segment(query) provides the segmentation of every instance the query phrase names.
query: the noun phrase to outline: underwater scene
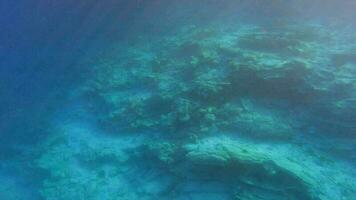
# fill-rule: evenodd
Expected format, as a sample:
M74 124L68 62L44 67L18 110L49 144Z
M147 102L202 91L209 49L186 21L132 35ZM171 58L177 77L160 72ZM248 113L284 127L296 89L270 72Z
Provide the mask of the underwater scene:
M0 200L356 200L356 0L105 0L52 0L24 0L10 1L2 0L0 7Z

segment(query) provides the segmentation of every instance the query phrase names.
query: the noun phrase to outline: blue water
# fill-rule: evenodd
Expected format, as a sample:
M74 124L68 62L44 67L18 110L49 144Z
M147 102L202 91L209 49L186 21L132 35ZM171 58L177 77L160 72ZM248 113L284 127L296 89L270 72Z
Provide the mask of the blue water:
M19 0L14 2L0 1L0 200L200 200L356 200L356 13L356 3L351 0L274 1L194 0L164 0L50 1Z

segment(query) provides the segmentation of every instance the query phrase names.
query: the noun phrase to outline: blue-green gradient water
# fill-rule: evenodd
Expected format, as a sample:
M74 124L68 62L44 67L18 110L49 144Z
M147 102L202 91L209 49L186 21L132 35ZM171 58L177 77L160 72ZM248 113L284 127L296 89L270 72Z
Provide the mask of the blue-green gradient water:
M268 1L254 0L82 0L72 1L18 0L0 1L0 200L356 200L356 13L356 2L351 0L272 0Z

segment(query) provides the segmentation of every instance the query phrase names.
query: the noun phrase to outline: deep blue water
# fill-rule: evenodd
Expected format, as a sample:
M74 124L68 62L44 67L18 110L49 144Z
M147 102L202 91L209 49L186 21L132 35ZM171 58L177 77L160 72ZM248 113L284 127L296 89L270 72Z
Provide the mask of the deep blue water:
M311 179L320 178L320 182L337 177L347 181L330 185L330 189L318 185L305 189L292 177L304 177L298 171L283 166L289 153L284 146L265 156L282 174L271 182L284 182L304 195L295 197L293 189L289 190L291 199L353 200L356 195L355 177L356 147L356 120L355 116L356 102L356 18L354 1L286 1L180 0L143 0L71 1L17 0L19 1L0 1L0 200L31 199L37 200L112 199L228 199L286 199L277 192L272 192L265 187L269 164L254 168L256 164L246 165L257 171L251 180L229 180L231 176L249 173L233 165L222 169L220 165L201 165L201 174L190 168L196 162L205 163L204 158L186 158L181 155L192 150L190 146L193 137L201 145L220 134L242 145L257 142L261 151L265 151L263 144L272 147L277 144L295 145L295 157L305 155L305 165L321 173ZM169 75L175 71L163 71L175 65L169 59L183 60L194 56L200 47L194 46L206 37L221 47L236 27L249 33L249 26L258 26L262 34L277 33L276 40L285 37L283 29L286 25L301 26L314 24L321 33L308 41L309 48L316 52L308 67L316 70L319 77L308 72L301 79L309 79L305 87L296 76L303 73L297 70L290 72L268 71L264 75L290 76L287 82L247 82L255 78L248 70L239 77L247 83L236 92L235 87L224 89L224 99L209 97L209 90L203 87L192 93L172 90L173 100L160 101L154 98L144 101L147 95L157 92L154 85L157 81L164 84L165 77L152 80L142 72L154 62L163 67L162 74ZM212 112L208 107L221 105L224 101L237 102L241 99L244 109L257 116L246 115L247 120L231 127L205 124L225 120L224 114ZM180 116L181 121L166 126L163 121L151 122L169 112L175 112L179 97L194 101L205 115ZM285 117L295 133L292 141L274 141L273 136L254 137L261 132L267 132L272 128L274 134L285 127L279 125ZM121 113L121 108L130 109L122 99L135 98L142 94L143 113L151 112L147 115ZM183 71L182 75L171 75L177 83L195 84L192 77L194 73L177 61L175 69ZM228 59L241 59L230 52L221 50L218 63L201 61L203 66L228 65ZM154 125L134 127L133 134L125 128L128 123L139 123L140 117ZM269 43L250 47L255 43L248 41L242 51L258 51L266 44L269 52L271 48ZM110 73L124 78L125 70L129 72L127 86L117 83L117 77L111 82ZM195 178L172 180L175 176L166 167ZM331 82L317 94L307 84L319 87L318 82ZM61 155L79 159L73 164L62 164L60 160ZM160 159L169 157L176 166L162 164L153 158L157 154ZM171 159L167 145L183 146ZM206 29L214 29L214 33L203 32L197 36L189 32L191 25L196 32ZM281 120L269 127L264 127L265 120ZM118 167L115 159L128 159L122 168ZM224 139L218 138L216 146L231 144ZM279 48L284 44L278 44L273 54L289 52ZM99 179L95 188L85 184L93 180ZM118 72L110 66L124 66L124 70ZM62 170L69 173L63 176L52 174ZM158 147L145 146L152 141L159 143ZM330 44L319 35L335 39ZM72 183L79 192L74 193L68 183ZM206 174L217 174L211 182ZM102 78L97 87L90 83ZM159 191L166 184L171 185L163 192ZM143 77L132 72L136 67ZM293 175L283 174L283 170L290 170ZM66 150L54 150L65 144ZM311 163L324 162L314 168ZM225 74L217 69L212 74ZM283 56L287 63L291 55ZM330 195L325 190L336 190ZM101 187L99 181L104 181L106 185ZM108 148L114 153L106 155ZM127 90L127 94L115 94ZM117 146L128 149L117 150ZM257 114L266 117L261 120ZM208 46L206 50L217 48ZM78 188L88 188L81 192ZM208 155L215 154L207 150ZM82 150L87 145L89 150Z

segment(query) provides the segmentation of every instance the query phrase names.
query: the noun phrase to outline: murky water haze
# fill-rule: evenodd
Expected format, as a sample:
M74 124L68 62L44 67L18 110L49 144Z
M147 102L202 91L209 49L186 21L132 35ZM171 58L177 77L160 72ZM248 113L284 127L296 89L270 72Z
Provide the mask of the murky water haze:
M194 181L182 179L173 181L171 172L150 170L157 167L170 168L172 163L184 160L180 173L189 174L196 169L186 169L185 166L208 158L182 158L182 154L201 155L205 152L195 152L195 148L204 149L211 154L217 153L210 146L225 146L229 150L231 142L225 138L209 138L216 132L239 132L236 143L243 146L268 137L273 138L289 126L296 132L290 145L297 143L315 148L304 155L298 151L307 147L295 148L296 157L305 155L306 160L320 159L314 162L325 162L324 171L351 179L336 168L355 161L355 116L353 112L356 107L355 102L356 35L356 2L351 0L337 1L282 1L239 0L177 1L150 0L112 1L70 1L19 0L12 2L0 2L0 110L0 186L0 199L8 200L19 199L150 199L201 199L212 190L212 199L284 199L272 192L252 177L224 181L229 172L221 172L211 185L201 188L197 186L203 182L200 176L194 177ZM244 80L263 76L256 88L241 85L241 91L249 91L242 94L236 93L227 86L237 84L232 80L220 80L223 73L214 67L231 65L237 57L239 62L255 62L256 69L241 71L247 77L238 77ZM337 199L350 199L356 186L347 181L345 188L332 187L336 190L335 194L324 194L322 187L305 189L301 186L299 192L305 194L302 199L326 199L331 196ZM221 124L230 123L222 113L226 112L233 117L234 109L219 112L221 102L227 99L234 104L236 100L226 93L231 93L241 99L242 108L256 116L239 114L240 120L230 127ZM78 175L77 188L88 187L86 179L96 178L127 191L124 195L109 186L88 189L87 196L80 196L64 186L71 179ZM120 106L127 103L144 113L156 109L156 103L167 109L180 121L169 125L162 119L157 120L156 115L167 117L165 111L146 116L142 115L120 114ZM287 162L281 157L289 152L281 146L279 152L260 156L265 146L259 146L258 158L263 157L277 165L267 167L290 171L302 180L304 176L283 165ZM267 71L260 66L273 66L292 61L288 58L301 56L306 66L292 71ZM147 142L151 136L143 134L130 136L126 144L121 137L128 137L116 124L131 124L136 132L156 132L154 138L162 143ZM180 70L188 72L175 75L176 81L189 80L189 86L174 86L180 90L165 94L164 86L170 88L171 80L165 76ZM62 155L91 158L78 161L83 167L75 164L51 165L61 161L57 156L56 149ZM161 136L161 132L172 132L177 134L181 130L194 133L176 142ZM308 89L308 83L314 89L301 94L319 92L315 102L295 105L308 98L298 96L300 91ZM114 173L117 179L126 180L126 175L154 177L124 182L102 177L104 173ZM279 52L286 53L299 40L303 40L292 56L279 58ZM291 80L290 85L273 80L269 82L272 73ZM292 35L307 30L318 36L311 39ZM187 111L191 106L203 115L175 113L178 108ZM135 171L124 169L113 169L107 157ZM286 89L276 95L270 95L269 91L275 91L275 84L285 84ZM108 140L105 136L107 130L119 133L117 139ZM192 72L184 67L197 65L208 68ZM288 77L289 73L299 74L308 69L303 79ZM213 190L215 183L217 188L229 185L239 185L230 190ZM126 86L120 85L126 71L131 74ZM142 169L135 164L135 159L148 159ZM260 132L270 132L278 134L254 138ZM291 177L287 177L291 185L304 185ZM269 173L264 166L254 168L262 174ZM260 184L265 192L260 194L252 188ZM69 169L70 173L62 176L53 172ZM113 148L116 143L134 154ZM158 69L153 67L153 75L144 70L151 69L151 65L164 66ZM283 116L293 116L292 122L284 123ZM317 85L318 80L326 81L333 77L329 84ZM121 100L127 97L138 98L130 103ZM149 160L157 155L164 164ZM210 93L221 95L224 99L208 97ZM231 44L234 37L242 38L240 43ZM67 145L71 152L60 150L61 145ZM156 174L164 174L168 180L158 179ZM157 100L171 95L176 100ZM308 78L319 75L307 83L300 81ZM298 114L281 114L285 109ZM54 197L57 192L67 193L62 197ZM260 124L267 121L273 121L269 127ZM117 157L128 157L126 161L116 161ZM321 37L331 37L329 45ZM149 99L150 93L163 95ZM110 149L114 153L107 155L103 149ZM229 134L225 136L234 141L236 136ZM88 152L83 151L81 145L88 145ZM265 52L265 48L276 48L273 52ZM275 41L276 45L266 42L264 38ZM328 152L327 156L319 154L317 150ZM191 138L196 138L198 144L191 144ZM123 94L115 94L119 91L134 91ZM264 145L274 144L267 138ZM332 144L338 147L331 150L327 148ZM336 106L325 109L330 102ZM205 165L207 171L216 168ZM198 74L194 78L185 74ZM282 139L276 143L289 143ZM144 187L136 191L137 184ZM318 67L327 69L315 72ZM301 98L293 101L290 96ZM194 102L189 106L185 100ZM75 144L81 140L86 144ZM178 155L170 153L176 149ZM98 158L89 157L97 153ZM55 141L69 141L63 144ZM335 157L345 157L336 161ZM168 184L167 189L159 191ZM235 44L241 44L237 50ZM141 86L145 91L141 95ZM230 166L233 172L236 166ZM185 121L197 123L192 125ZM244 132L249 135L246 140ZM175 102L182 97L183 101Z

